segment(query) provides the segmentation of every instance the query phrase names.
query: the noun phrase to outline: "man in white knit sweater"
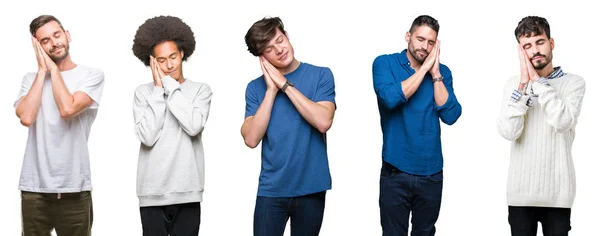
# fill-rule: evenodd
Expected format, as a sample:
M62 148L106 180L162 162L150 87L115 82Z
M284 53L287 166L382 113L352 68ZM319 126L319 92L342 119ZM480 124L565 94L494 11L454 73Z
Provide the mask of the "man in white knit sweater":
M140 85L136 90L133 105L136 137L141 141L138 164L137 188L143 232L143 236L165 236L169 235L190 236L199 234L201 204L204 188L204 154L202 142L202 132L208 117L212 95L211 89L207 84L193 81L184 77L182 70L182 62L187 60L195 50L194 35L190 27L177 17L167 16L160 16L149 19L139 27L134 38L133 51L135 56L152 70L153 82Z
M521 20L514 31L519 45L520 65L520 75L509 79L504 88L502 108L496 125L501 136L511 141L510 162L507 189L507 202L509 206L509 222L513 236L537 236L538 221L542 224L543 234L558 236L567 235L571 228L570 223L571 208L575 197L575 173L571 152L577 121L585 91L585 80L574 74L564 72L561 67L554 67L552 63L552 51L554 47L554 40L550 36L550 27L545 18L530 15Z

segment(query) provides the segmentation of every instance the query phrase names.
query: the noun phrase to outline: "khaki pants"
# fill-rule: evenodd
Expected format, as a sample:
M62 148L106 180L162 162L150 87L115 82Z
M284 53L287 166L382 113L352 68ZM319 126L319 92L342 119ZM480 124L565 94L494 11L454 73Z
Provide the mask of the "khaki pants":
M87 191L75 193L38 193L21 191L22 215L22 228L23 236L50 236L52 229L55 229L57 236L90 236L93 219L93 212L91 192Z

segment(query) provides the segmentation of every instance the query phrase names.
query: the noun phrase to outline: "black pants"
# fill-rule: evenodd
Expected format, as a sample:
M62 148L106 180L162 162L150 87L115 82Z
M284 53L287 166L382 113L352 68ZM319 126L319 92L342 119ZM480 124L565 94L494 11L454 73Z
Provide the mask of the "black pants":
M544 236L567 236L571 228L570 223L571 208L565 208L535 207L519 207L509 206L509 223L511 227L511 232L512 236L536 236L537 232L538 222L540 222L542 226L542 231Z
M198 236L200 223L201 207L199 202L192 203L188 203L162 206L140 207L140 212L143 230L143 236Z

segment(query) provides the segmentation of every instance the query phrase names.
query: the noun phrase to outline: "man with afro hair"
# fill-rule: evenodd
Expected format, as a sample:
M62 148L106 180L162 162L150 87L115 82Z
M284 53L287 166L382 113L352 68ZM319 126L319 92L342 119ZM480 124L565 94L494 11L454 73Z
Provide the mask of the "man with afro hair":
M254 214L254 235L267 236L267 235L280 236L284 234L286 223L291 218L291 235L319 235L324 213L326 191L330 189L332 183L328 162L326 135L332 124L336 108L334 78L332 72L329 68L298 61L294 55L294 49L279 17L261 19L254 23L247 32L245 39L249 52L258 58L263 75L249 82L246 91L246 106L245 119L241 128L241 133L247 146L254 149L262 140L262 162Z
M198 235L199 231L202 195L204 190L204 154L202 140L202 133L209 114L212 92L208 84L193 81L184 77L182 69L182 62L187 60L195 50L195 39L191 28L179 18L171 16L158 16L147 20L139 27L134 38L132 47L134 55L151 69L153 82L142 84L135 91L133 105L135 133L141 143L140 147L137 174L137 188L143 232L143 236L155 236L178 235L185 236Z

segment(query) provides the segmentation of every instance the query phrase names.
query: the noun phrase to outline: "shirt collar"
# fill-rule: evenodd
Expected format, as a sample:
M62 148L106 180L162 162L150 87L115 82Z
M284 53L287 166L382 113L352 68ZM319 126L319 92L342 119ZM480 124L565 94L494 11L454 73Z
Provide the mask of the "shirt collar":
M552 79L559 78L565 75L566 73L565 74L560 66L556 67L555 67L553 72L546 78L548 79Z

